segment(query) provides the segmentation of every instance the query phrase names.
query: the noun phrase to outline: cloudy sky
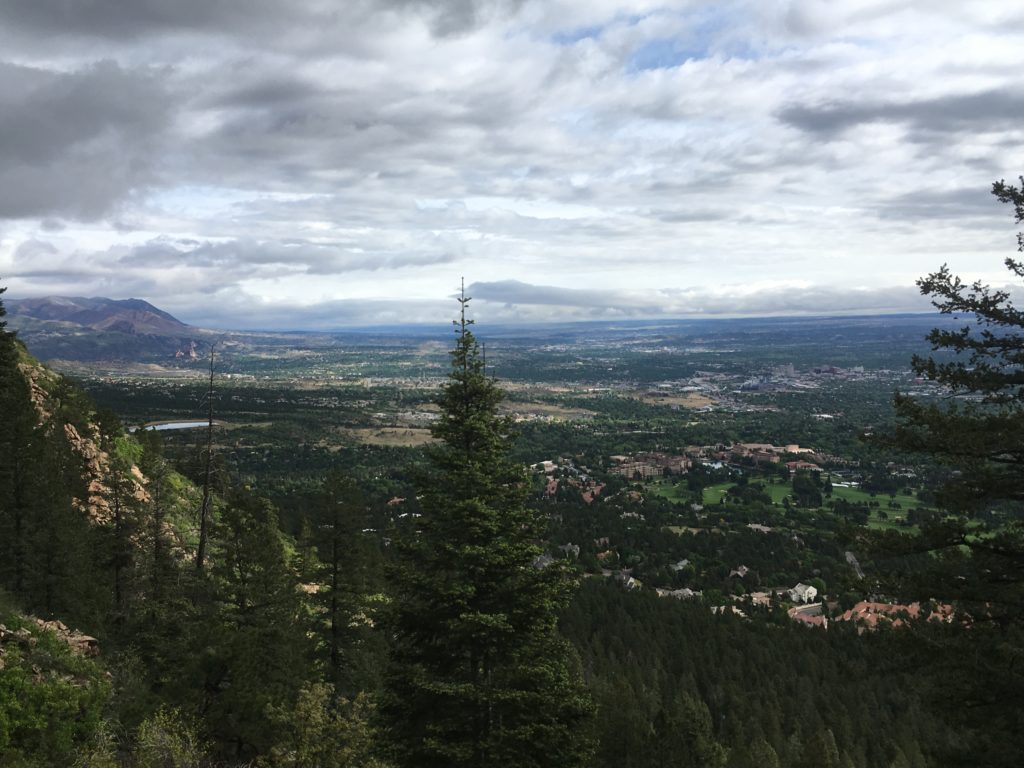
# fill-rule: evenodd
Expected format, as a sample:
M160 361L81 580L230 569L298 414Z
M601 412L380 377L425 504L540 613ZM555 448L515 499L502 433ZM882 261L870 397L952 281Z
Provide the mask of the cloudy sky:
M451 296L463 275L481 321L894 311L926 308L913 281L945 262L965 277L1004 282L1001 260L1015 249L1013 216L988 194L992 181L1024 173L1024 4L1010 0L809 0L689 2L566 0L0 0L0 276L11 298L57 294L144 298L194 324L234 328L316 328L443 319L452 314Z

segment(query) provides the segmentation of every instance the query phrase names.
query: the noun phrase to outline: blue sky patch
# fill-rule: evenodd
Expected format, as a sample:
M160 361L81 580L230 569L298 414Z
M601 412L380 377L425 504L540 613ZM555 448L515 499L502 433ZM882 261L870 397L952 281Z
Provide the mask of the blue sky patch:
M555 33L552 37L552 41L558 45L566 46L575 44L581 40L591 38L599 38L605 27L601 25L595 25L580 27Z
M702 58L707 55L707 49L687 49L681 41L669 39L656 39L643 43L631 56L627 65L627 70L636 71L673 68L682 64L687 60L693 58Z

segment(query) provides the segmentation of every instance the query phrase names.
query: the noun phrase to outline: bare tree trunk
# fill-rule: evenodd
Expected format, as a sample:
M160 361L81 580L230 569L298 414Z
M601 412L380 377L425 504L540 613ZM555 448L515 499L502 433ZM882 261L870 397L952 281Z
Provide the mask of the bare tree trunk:
M163 599L165 587L163 569L165 547L164 536L164 520L165 516L163 492L166 479L165 468L160 460L154 467L152 475L153 481L153 491L152 500L153 506L152 527L153 546L152 553L152 570L150 576L153 602L159 603Z
M114 591L115 625L119 625L124 613L124 600L123 567L122 556L124 545L123 539L125 535L121 494L121 479L117 474L116 467L113 481L114 501L114 546L113 567Z
M209 525L209 512L211 500L212 461L213 455L214 403L214 373L215 351L216 341L211 346L210 352L209 375L209 386L207 395L208 407L208 416L206 450L203 484L203 493L200 514L200 520L199 539L196 558L196 569L199 576L203 573Z

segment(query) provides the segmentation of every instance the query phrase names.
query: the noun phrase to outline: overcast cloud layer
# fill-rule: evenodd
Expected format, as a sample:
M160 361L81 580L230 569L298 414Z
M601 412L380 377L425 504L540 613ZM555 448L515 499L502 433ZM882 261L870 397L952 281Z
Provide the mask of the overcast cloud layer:
M54 294L145 298L190 323L233 328L328 328L348 325L442 320L454 311L448 300L464 275L480 320L609 319L630 317L912 311L926 309L913 280L946 262L965 278L1004 282L1001 260L1015 247L1013 219L988 193L992 181L1024 173L1024 5L1013 2L838 0L667 2L599 0L174 0L6 0L0 4L0 273L13 298Z

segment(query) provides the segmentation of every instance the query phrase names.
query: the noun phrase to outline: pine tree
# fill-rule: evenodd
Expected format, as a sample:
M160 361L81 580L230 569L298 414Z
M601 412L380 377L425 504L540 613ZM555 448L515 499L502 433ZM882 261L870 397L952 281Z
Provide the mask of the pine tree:
M6 309L0 299L0 409L4 422L0 434L0 584L21 595L26 587L27 556L30 500L33 494L30 481L33 469L28 450L37 440L37 418L31 402L28 383L18 367L19 353L18 343L14 334L6 330ZM7 289L0 287L0 295Z
M323 619L318 625L322 636L321 654L336 698L352 698L360 691L379 686L380 650L374 646L372 608L367 599L371 576L371 548L362 531L366 515L365 500L354 478L333 471L325 480L323 488L312 503L299 540L300 554L305 572L304 578L316 583L318 588L313 598Z
M933 701L950 724L959 727L960 751L944 757L946 764L1016 765L1020 758L1016 734L1024 727L1024 673L1019 662L1024 652L1024 521L1020 506L1024 492L1024 312L1015 306L1008 291L979 283L965 284L945 267L917 282L942 314L972 318L959 329L933 329L928 338L937 354L912 361L915 372L944 387L953 396L926 400L898 394L895 403L899 423L892 443L904 449L924 453L950 466L950 480L936 497L947 513L945 519L924 523L917 538L890 536L875 545L884 562L902 564L888 573L909 598L954 600L958 617L971 626L921 626L912 651L933 668ZM1020 188L997 181L992 194L1013 208L1017 225L1024 221L1024 178ZM1004 263L1015 278L1024 278L1024 262L1008 257ZM1018 250L1024 251L1024 234L1018 234Z
M833 733L830 729L819 728L805 744L800 768L840 768L840 758Z
M422 513L416 533L401 545L400 566L395 570L392 669L387 681L383 707L396 762L404 766L455 768L461 766L586 766L591 747L584 735L592 706L580 683L569 647L559 635L555 621L571 585L558 567L534 568L545 526L542 515L525 505L526 469L509 459L511 421L497 412L504 394L485 372L482 353L465 313L469 299L462 295L450 376L437 401L441 414L432 434L442 442L430 452L431 471L420 483Z
M744 746L731 750L729 757L728 768L780 768L779 758L775 750L763 735L757 735Z
M205 658L206 721L216 734L228 756L242 758L267 753L277 739L270 707L291 707L311 675L310 660L312 653L307 616L274 508L266 501L239 491L234 494L211 529L210 579L206 580L211 600L201 601L208 612Z
M213 440L214 430L214 387L215 365L215 343L210 347L209 382L207 397L208 416L206 431L206 439L202 487L203 491L202 500L199 512L199 537L195 561L196 570L199 577L203 575L210 517L212 498L212 483L214 444Z
M27 395L23 398L15 390L17 384L12 377L4 376L0 383L0 406L10 417L5 420L3 435L0 439L0 583L16 593L22 593L26 587L26 574L28 566L28 539L30 522L30 504L33 493L30 474L32 470L31 457L27 450L34 432Z
M654 736L656 743L656 765L677 768L725 768L727 757L726 750L715 740L709 710L704 703L686 694L677 694L654 720Z

